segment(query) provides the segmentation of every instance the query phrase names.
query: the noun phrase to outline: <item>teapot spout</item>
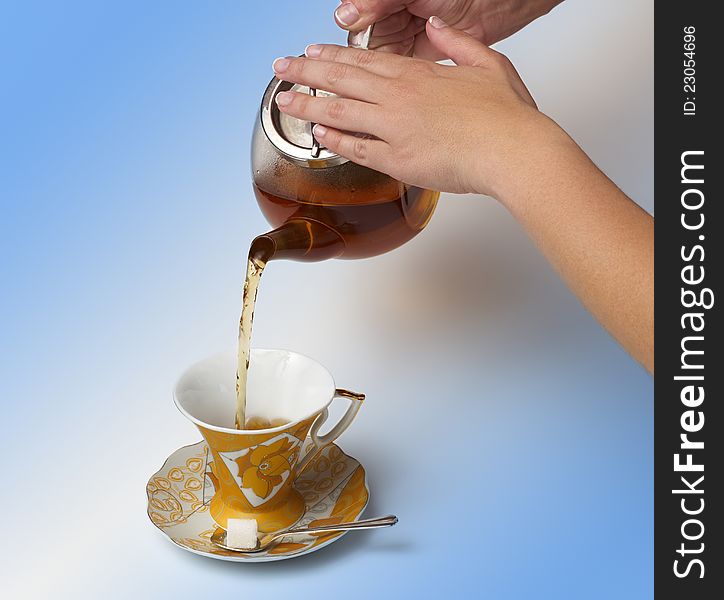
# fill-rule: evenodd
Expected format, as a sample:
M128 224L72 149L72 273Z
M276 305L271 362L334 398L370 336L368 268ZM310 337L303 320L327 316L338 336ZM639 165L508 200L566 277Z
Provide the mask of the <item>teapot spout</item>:
M291 219L276 229L255 238L251 245L249 254L250 258L266 263L270 260L282 259L309 262L315 262L335 258L341 255L344 250L345 245L341 236L330 227L314 220L306 219Z

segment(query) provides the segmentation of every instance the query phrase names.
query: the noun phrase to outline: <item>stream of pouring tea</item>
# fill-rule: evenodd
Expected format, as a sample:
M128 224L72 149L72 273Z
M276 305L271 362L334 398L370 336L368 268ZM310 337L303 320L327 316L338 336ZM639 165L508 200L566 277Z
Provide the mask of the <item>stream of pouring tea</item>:
M244 429L246 425L246 392L250 353L250 345L252 330L255 304L260 280L266 263L260 259L249 256L244 287L241 316L239 325L237 366L236 379L236 390L237 402L235 420L235 429Z

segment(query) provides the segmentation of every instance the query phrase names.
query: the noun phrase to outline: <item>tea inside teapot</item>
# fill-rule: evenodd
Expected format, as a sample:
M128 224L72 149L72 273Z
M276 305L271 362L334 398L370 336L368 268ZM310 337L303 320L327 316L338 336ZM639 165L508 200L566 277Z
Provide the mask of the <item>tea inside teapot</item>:
M312 134L311 124L281 113L276 106L275 98L278 93L290 89L308 94L313 90L273 78L266 91L252 140L252 169L253 187L257 201L267 220L277 229L262 236L273 241L274 250L269 258L281 258L306 261L333 258L353 259L373 256L387 252L407 242L424 228L434 212L438 197L437 192L407 185L389 176L352 162L318 145Z

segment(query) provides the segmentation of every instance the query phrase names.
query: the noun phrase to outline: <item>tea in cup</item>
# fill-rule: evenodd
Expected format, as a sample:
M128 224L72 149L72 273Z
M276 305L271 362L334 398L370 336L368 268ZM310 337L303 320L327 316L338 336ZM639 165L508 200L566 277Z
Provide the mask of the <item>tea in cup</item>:
M174 390L174 399L179 411L197 426L207 443L213 458L210 477L215 489L209 508L211 516L218 525L226 529L228 518L252 518L257 520L259 532L273 532L291 527L302 517L305 508L303 499L292 483L319 451L340 436L352 422L365 396L336 388L331 374L321 365L308 357L290 351L253 349L247 383L247 429L235 429L237 356L230 352L205 359L192 366L181 376ZM349 406L337 423L323 436L318 433L329 417L328 407L336 397L350 400ZM308 435L311 441L309 450L301 456Z

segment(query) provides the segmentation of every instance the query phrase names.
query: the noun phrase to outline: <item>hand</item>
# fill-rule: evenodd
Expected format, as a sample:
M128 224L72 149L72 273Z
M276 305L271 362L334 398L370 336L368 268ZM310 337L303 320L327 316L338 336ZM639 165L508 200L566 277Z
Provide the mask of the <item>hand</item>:
M281 111L295 117L316 123L314 134L321 144L352 161L386 173L406 183L436 190L461 193L472 192L496 195L510 178L516 176L509 167L525 160L526 154L534 151L531 136L546 119L537 111L534 101L512 65L504 56L433 17L427 25L427 36L435 47L451 56L461 66L447 66L395 55L329 45L309 46L306 57L277 59L274 63L275 72L280 79L332 92L341 97L318 97L292 92L278 93L277 102ZM363 138L348 132L367 134Z
M514 33L532 21L548 12L563 0L344 0L335 12L335 19L340 27L352 31L359 31L375 23L375 27L369 47L371 49L435 61L451 57L432 44L426 33L425 22L429 17L436 15L455 28L464 31L488 46Z
M604 175L561 128L541 114L510 62L469 35L432 18L424 30L431 45L460 65L452 67L386 53L329 46L308 46L307 57L279 59L273 64L279 78L336 93L340 98L317 98L287 91L276 96L281 111L316 124L315 134L322 144L353 161L387 173L409 184L451 192L480 192L496 196L528 231L534 241L584 304L636 359L653 371L653 219L633 202ZM348 131L375 136L357 137Z

